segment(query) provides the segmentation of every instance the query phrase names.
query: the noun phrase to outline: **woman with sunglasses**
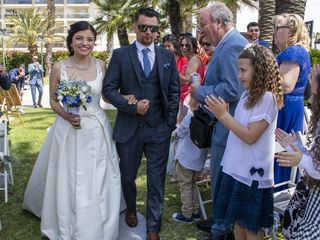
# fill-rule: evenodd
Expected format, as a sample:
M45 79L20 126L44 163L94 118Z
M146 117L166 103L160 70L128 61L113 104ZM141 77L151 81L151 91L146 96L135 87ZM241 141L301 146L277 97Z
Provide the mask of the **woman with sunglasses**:
M205 68L205 70L214 52L215 47L210 43L210 39L207 36L203 35L200 38L200 44L202 51L203 49L203 54L201 55L201 59L204 65ZM204 79L202 79L201 84L202 86Z
M303 131L304 105L304 94L310 71L310 60L308 52L310 40L308 32L302 18L295 14L282 14L275 17L274 26L274 41L280 52L277 57L277 61L279 66L283 81L282 86L285 94L284 97L284 107L279 111L277 127L282 129L286 132L297 131ZM284 169L277 164L275 164L275 183L286 181L290 178L291 168Z
M188 108L188 102L186 98L190 91L191 83L191 74L197 72L200 76L201 82L203 81L205 68L203 63L201 59L200 53L198 45L196 38L193 37L188 35L185 35L181 42L180 47L181 45L182 52L189 60L188 64L187 65L186 71L184 76L180 75L181 90L179 110L178 117L178 123L182 121L183 117L186 115ZM190 49L189 50L188 55L189 53L189 59L187 53L186 48Z

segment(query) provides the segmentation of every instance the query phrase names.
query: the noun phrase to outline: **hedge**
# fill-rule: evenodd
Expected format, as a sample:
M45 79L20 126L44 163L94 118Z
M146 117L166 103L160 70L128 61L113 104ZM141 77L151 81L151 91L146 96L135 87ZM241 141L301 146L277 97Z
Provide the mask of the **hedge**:
M30 53L26 52L14 51L9 51L5 53L6 61L5 59L6 65L6 67L7 71L8 71L16 67L21 64L23 64L27 65L32 62L31 58ZM54 52L52 55L52 63L65 59L69 56L67 51L57 51L59 52ZM97 51L93 52L93 56L104 61L107 61L107 56L106 52L95 52ZM3 59L4 58L0 57L0 64L3 64ZM2 56L2 52L0 50L0 56ZM41 62L40 56L41 57L40 53L39 54L39 58Z

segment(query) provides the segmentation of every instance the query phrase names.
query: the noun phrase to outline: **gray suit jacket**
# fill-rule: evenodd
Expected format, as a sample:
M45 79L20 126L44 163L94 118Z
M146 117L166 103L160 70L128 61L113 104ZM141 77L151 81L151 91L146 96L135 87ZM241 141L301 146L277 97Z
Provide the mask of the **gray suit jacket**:
M138 58L136 46L134 42L133 44L115 50L110 61L103 85L102 93L104 97L110 101L118 110L117 116L113 133L113 137L116 142L124 143L132 137L142 117L136 114L136 105L129 105L122 95L133 94L139 101L142 97L142 88L141 77L144 73ZM179 96L180 90L179 77L174 56L171 52L161 47L155 46L155 67L157 67L158 76L161 88L161 99L163 107L164 117L168 125L172 129L174 129L176 122L176 117L178 110Z
M233 114L239 99L243 91L243 87L238 77L238 57L248 42L237 30L234 29L228 33L215 50L213 55L207 67L204 82L204 86L198 87L196 94L196 98L199 102L204 103L204 100L207 95L221 96L229 105L230 113ZM212 144L225 146L229 130L224 127L222 123L218 121L212 135Z

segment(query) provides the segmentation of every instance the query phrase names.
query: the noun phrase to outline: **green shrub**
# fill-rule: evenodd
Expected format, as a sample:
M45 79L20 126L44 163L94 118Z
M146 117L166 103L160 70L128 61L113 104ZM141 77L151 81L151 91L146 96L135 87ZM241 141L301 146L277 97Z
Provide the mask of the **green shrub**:
M320 64L320 50L315 48L311 48L309 53L311 61L312 66L313 65L316 64Z
M31 57L29 52L13 51L6 51L5 54L6 67L7 71L8 71L16 67L21 64L25 64L26 68L28 64L32 62ZM69 53L66 51L57 51L52 54L52 66L55 62L63 60L69 57ZM101 52L99 52L95 51L94 53L93 51L93 56L104 61L107 61L107 55L105 51ZM3 64L3 59L4 58L0 57L0 64ZM0 56L2 56L2 52L0 50ZM40 55L39 53L39 57L40 59Z

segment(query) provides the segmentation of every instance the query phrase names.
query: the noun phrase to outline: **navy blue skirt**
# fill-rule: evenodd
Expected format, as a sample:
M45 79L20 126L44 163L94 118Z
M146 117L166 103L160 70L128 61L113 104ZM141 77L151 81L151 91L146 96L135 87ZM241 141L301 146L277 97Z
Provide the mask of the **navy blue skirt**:
M258 182L254 180L251 187L250 187L236 180L232 177L222 172L219 175L214 196L213 220L212 233L215 235L222 235L231 231L234 224L236 223L240 226L249 230L257 234L260 228L270 228L273 224L273 188L258 189Z

